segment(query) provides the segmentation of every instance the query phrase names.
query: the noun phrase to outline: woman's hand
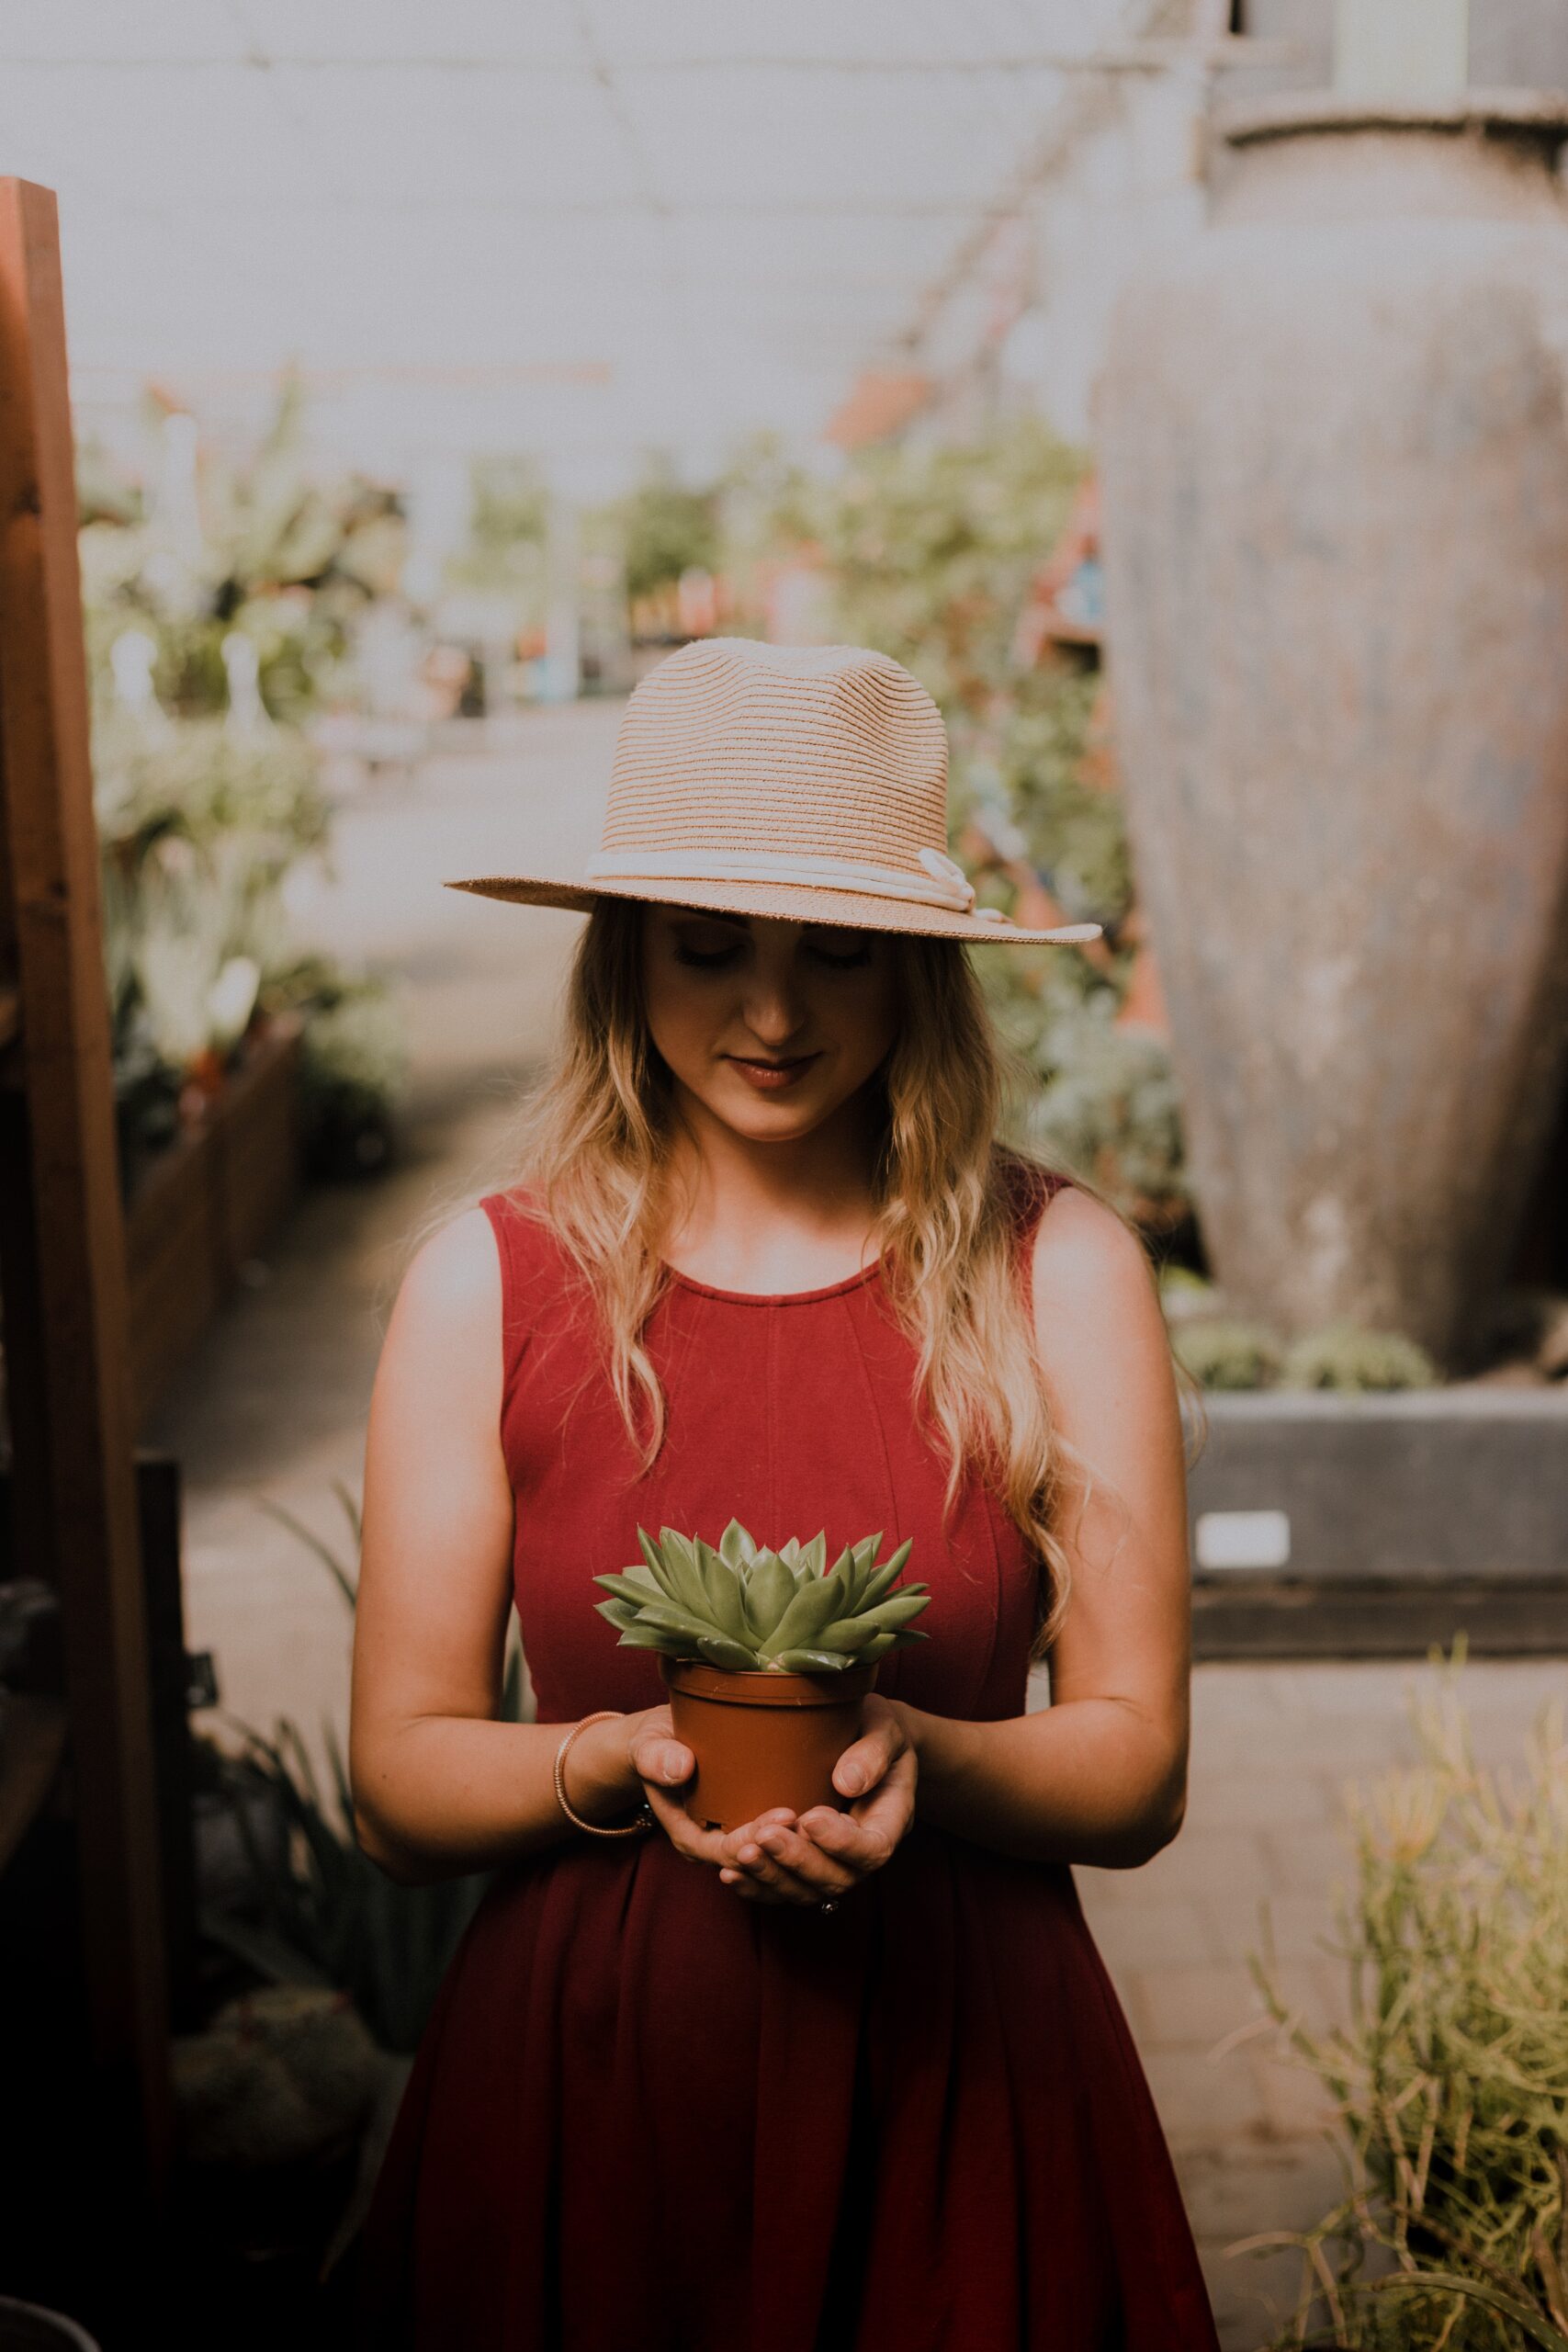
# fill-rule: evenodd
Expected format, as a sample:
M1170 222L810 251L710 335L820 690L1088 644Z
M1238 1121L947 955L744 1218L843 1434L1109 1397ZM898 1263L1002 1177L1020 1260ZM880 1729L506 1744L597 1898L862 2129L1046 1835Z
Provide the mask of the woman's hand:
M666 1704L626 1718L622 1724L603 1727L618 1733L630 1770L641 1783L643 1795L677 1851L686 1859L720 1868L732 1858L732 1849L766 1824L795 1823L795 1815L788 1808L777 1808L739 1830L726 1833L699 1825L679 1791L695 1771L695 1758L690 1748L675 1737L671 1708Z
M578 1745L586 1746L594 1730L615 1735L632 1771L640 1779L648 1804L679 1854L717 1868L722 1881L749 1900L811 1905L844 1894L888 1860L910 1825L914 1810L916 1756L898 1709L873 1693L863 1703L861 1734L834 1766L834 1786L852 1800L848 1813L822 1804L799 1816L787 1807L772 1808L754 1821L727 1832L706 1828L695 1821L679 1790L695 1770L691 1750L675 1738L669 1706L652 1708L618 1724L592 1726Z
M852 1801L847 1813L827 1805L813 1806L797 1818L782 1808L718 1838L721 1880L752 1901L817 1905L845 1894L889 1860L913 1821L918 1767L916 1751L898 1706L873 1693L863 1702L861 1734L834 1765L833 1785Z
M572 1741L563 1770L570 1808L593 1823L615 1824L646 1797L679 1787L695 1772L695 1758L689 1747L675 1738L671 1708L666 1704L590 1722Z
M618 1820L641 1794L682 1857L720 1869L734 1860L736 1849L765 1827L795 1824L795 1815L789 1808L776 1808L729 1834L699 1825L680 1791L696 1770L694 1752L675 1736L671 1708L667 1704L590 1724L573 1743L568 1760L568 1795L574 1810L593 1822Z

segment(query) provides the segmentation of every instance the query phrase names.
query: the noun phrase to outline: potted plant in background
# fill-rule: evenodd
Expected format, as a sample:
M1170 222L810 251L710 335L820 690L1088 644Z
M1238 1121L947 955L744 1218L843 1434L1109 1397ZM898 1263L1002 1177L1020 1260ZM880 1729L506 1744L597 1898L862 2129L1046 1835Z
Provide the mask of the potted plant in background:
M638 1528L642 1565L594 1578L611 1596L597 1608L619 1630L622 1645L659 1651L676 1736L698 1759L689 1801L694 1816L710 1827L737 1828L771 1807L843 1804L830 1779L834 1764L855 1736L861 1703L875 1681L877 1664L896 1645L926 1638L910 1623L930 1602L925 1584L897 1585L912 1546L907 1541L879 1566L880 1532L845 1548L829 1570L824 1532L804 1544L793 1538L776 1550L761 1546L733 1519L716 1546L665 1526L657 1544Z

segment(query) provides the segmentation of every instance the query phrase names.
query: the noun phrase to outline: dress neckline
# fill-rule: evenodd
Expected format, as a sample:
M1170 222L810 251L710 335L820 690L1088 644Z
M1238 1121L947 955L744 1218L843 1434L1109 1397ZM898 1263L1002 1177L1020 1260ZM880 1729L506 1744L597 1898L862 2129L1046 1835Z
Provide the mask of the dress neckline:
M882 1261L880 1256L858 1273L829 1284L807 1290L781 1294L760 1294L719 1288L682 1272L660 1260L662 1272L672 1283L699 1295L727 1303L760 1306L805 1305L846 1295L865 1285L881 1272Z

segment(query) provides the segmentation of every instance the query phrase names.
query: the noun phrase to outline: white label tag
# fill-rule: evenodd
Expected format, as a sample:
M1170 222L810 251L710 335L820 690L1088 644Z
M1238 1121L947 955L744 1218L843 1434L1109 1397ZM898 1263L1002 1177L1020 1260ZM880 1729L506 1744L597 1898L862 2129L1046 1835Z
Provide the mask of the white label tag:
M1270 1509L1252 1510L1213 1510L1199 1514L1195 1526L1195 1548L1198 1564L1205 1569L1247 1570L1282 1567L1291 1555L1290 1516L1283 1510Z

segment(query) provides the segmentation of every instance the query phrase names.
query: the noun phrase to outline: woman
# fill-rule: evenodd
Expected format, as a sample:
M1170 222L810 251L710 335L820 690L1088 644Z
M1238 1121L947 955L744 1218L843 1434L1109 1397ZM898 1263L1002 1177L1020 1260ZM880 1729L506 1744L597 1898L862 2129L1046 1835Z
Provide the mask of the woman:
M963 943L1091 938L1093 924L1031 933L984 912L945 850L946 739L936 707L900 665L868 650L715 639L672 654L632 695L620 729L602 850L581 877L488 876L457 885L491 897L586 908L559 1067L535 1110L518 1181L442 1226L409 1266L389 1328L371 1403L351 1736L357 1822L369 1852L398 1879L502 1866L443 1986L406 2095L366 2237L365 2342L450 2352L1214 2352L1211 2314L1168 2153L1122 2015L1080 1913L1070 1864L1136 1867L1180 1826L1188 1746L1189 1610L1183 1445L1164 1320L1137 1237L1091 1193L997 1148L998 1057ZM652 1655L615 1645L591 1578L635 1559L637 1523L716 1537L733 1515L767 1541L912 1537L930 1639L893 1652L833 1776L847 1807L772 1812L728 1835L700 1827L682 1801L694 1758L675 1738ZM502 1639L514 1598L538 1704L535 1724L496 1721ZM1025 1714L1030 1658L1047 1653L1053 1704Z

